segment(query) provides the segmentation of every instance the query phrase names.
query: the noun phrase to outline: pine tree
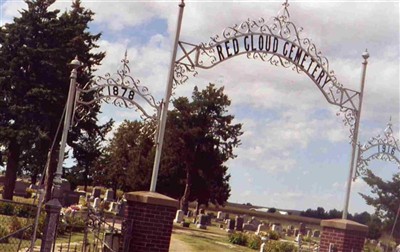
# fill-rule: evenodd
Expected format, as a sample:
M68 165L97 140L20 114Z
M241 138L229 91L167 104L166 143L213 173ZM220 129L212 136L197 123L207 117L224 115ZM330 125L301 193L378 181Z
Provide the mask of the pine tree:
M230 196L229 180L230 176L224 163L230 159L236 158L232 150L240 144L241 124L233 124L234 116L227 113L227 109L231 103L228 97L223 92L225 88L217 88L212 83L200 92L196 86L192 95L192 101L182 97L177 99L173 102L174 108L170 113L168 118L164 152L160 172L160 179L157 186L157 190L168 195L181 197L181 209L187 211L189 201L197 200L201 204L215 203L223 205ZM171 178L176 186L170 188ZM170 175L180 176L178 180Z
M100 38L100 34L92 35L87 31L88 24L92 19L93 13L82 8L79 1L74 2L71 10L60 15L58 10L50 11L49 7L55 0L27 0L28 9L21 12L21 17L15 18L12 24L8 24L0 31L1 45L0 59L3 64L0 74L0 85L3 92L0 106L3 120L1 131L0 141L8 146L8 156L6 172L6 185L3 194L4 198L11 199L17 171L21 169L17 166L23 157L25 162L33 163L36 170L40 167L44 167L50 146L54 138L57 144L50 154L50 167L47 179L46 198L49 199L51 185L56 167L58 146L60 134L56 135L56 129L62 116L68 92L70 69L67 64L77 55L85 64L86 68L79 73L78 82L83 85L93 77L92 73L103 57L105 53L92 53L91 49L96 48L96 41ZM97 131L97 114L100 106L96 105L91 115L73 129L75 133L69 142L76 140L85 131ZM37 158L28 160L33 155ZM28 168L26 172L30 172Z

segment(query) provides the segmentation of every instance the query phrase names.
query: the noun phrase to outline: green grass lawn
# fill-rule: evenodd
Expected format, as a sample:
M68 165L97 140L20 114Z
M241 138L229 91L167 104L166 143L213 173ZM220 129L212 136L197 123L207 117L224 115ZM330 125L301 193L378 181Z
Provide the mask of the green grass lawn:
M227 252L231 251L242 252L253 252L256 251L246 247L234 245L228 242L228 236L227 232L215 226L207 226L207 230L200 229L196 228L193 223L189 228L183 228L178 225L174 225L173 236L177 239L183 242L194 251L218 251Z

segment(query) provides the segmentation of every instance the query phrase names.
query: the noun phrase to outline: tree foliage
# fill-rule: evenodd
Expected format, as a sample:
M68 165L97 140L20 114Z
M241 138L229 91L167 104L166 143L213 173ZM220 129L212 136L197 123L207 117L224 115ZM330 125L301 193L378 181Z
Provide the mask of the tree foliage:
M86 68L79 73L78 82L84 84L92 78L92 72L104 57L104 53L91 53L92 49L97 47L95 43L100 38L100 34L91 35L87 30L88 24L92 19L93 13L81 7L80 1L74 1L71 11L60 14L59 10L48 10L55 0L26 0L27 9L21 11L21 16L14 19L12 23L5 25L0 32L0 64L0 86L2 91L0 99L0 141L2 145L7 146L7 160L5 189L3 193L4 198L11 199L14 187L17 172L22 171L35 176L44 168L53 139L60 140L60 134L56 135L57 127L62 115L68 93L70 69L67 64L77 55L86 64ZM84 122L77 125L75 139L70 138L69 142L75 141L85 131L96 131L98 106L93 111ZM58 146L50 154L51 159L47 182L47 199L51 188L51 182L55 172ZM21 164L25 166L21 171Z
M367 204L372 206L376 209L376 214L383 222L383 227L386 232L391 232L394 226L394 237L400 240L400 216L396 223L394 223L396 216L398 213L400 205L400 173L395 174L392 176L392 180L388 180L386 181L381 178L377 176L371 171L367 169L367 174L362 179L371 187L371 191L372 195L361 194Z
M154 155L154 140L153 136L154 128L151 123L136 121L124 121L118 128L109 143L105 148L102 155L96 164L93 176L95 184L113 188L115 190L120 189L127 192L130 191L149 190L151 171Z
M210 202L224 205L230 194L229 177L225 161L235 158L233 151L240 143L239 138L241 134L241 124L233 124L234 116L227 113L227 109L231 103L228 96L224 94L224 88L217 88L212 83L203 90L199 90L195 86L191 101L183 96L173 101L174 109L169 113L166 132L164 150L157 190L161 192L176 198L181 198L181 209L187 210L188 202L196 200L201 204ZM172 183L174 187L170 188Z

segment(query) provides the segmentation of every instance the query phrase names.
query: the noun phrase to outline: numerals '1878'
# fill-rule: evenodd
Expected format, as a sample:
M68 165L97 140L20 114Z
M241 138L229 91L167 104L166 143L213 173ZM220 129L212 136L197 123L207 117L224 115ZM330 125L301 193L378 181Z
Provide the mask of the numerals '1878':
M106 95L104 92L105 87L104 87L99 91L99 95L102 96L117 96L126 98L130 100L133 100L135 95L135 92L126 87L120 86L112 86L108 85L106 89Z

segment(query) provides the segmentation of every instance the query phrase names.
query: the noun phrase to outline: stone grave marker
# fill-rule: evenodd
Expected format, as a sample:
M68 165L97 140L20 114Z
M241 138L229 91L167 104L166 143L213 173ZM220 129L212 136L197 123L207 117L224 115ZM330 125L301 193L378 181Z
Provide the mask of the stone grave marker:
M217 219L222 220L226 219L225 218L225 213L221 211L218 211L217 215Z
M235 230L238 231L243 231L243 229L244 219L242 217L238 216L237 215L235 220L236 222Z
M92 191L91 199L92 197L92 199L99 198L101 194L101 189L97 187L94 187Z
M120 204L117 202L111 202L109 209L109 211L116 213L120 212L119 211Z
M79 200L81 196L78 192L68 191L63 193L63 197L61 201L63 207L67 207L72 205L76 205L79 204Z
M252 217L250 221L247 223L251 224L257 228L260 223L261 225L261 222L254 217Z
M299 233L299 229L295 229L294 232L294 236L296 236L297 237L300 232Z
M188 217L192 217L193 216L193 212L190 210L188 210L187 213L186 217L187 216Z
M277 232L279 234L283 233L282 232L282 227L279 223L275 223L274 225L273 223L271 230Z
M257 227L252 224L247 223L243 225L243 231L251 231L255 232L257 229Z
M93 208L98 209L100 207L101 199L98 197L94 199Z
M119 210L117 215L120 216L124 216L125 214L125 209L127 202L126 204L126 200L122 200L120 201L119 202Z
M231 219L228 219L227 227L226 231L230 233L234 231L235 225L235 220Z
M106 202L110 202L114 201L114 191L111 189L107 189L105 195L105 200Z
M320 236L320 231L318 230L314 230L312 237L317 238L321 237Z
M261 233L259 232L267 232L269 230L269 226L265 224L259 224L257 228L257 230L255 234L258 235Z
M184 214L183 210L177 210L175 219L174 220L175 223L181 223L183 220Z
M30 184L26 182L22 181L16 181L14 189L14 195L17 196L23 197L27 197L27 195L28 195L26 191L28 188Z
M197 228L203 229L207 229L206 222L208 221L206 220L207 216L203 214L200 214L199 217L199 223L197 224Z
M299 226L299 230L300 234L304 236L305 234L306 236L306 225L304 223L300 223Z
M311 229L307 229L307 235L306 233L307 237L311 237L312 235L312 230Z
M202 207L199 211L199 214L205 214L205 211Z

